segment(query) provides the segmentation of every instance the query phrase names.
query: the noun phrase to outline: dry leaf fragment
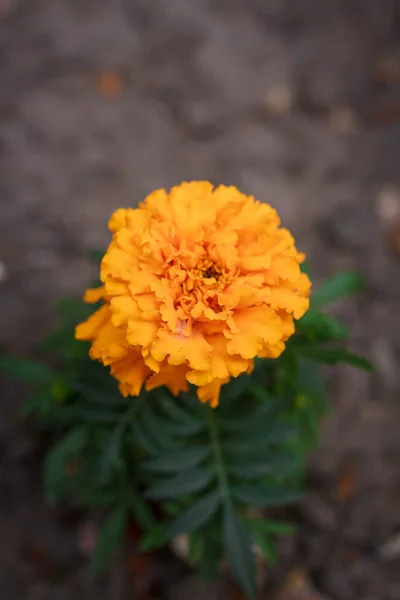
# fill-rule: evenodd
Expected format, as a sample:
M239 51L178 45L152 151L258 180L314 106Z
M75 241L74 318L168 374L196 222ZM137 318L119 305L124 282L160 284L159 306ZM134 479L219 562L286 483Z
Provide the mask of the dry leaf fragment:
M338 498L341 502L345 502L353 498L356 492L357 484L357 464L355 460L348 460L345 464L341 470L337 483L336 489Z
M334 108L329 112L328 120L330 127L340 133L355 133L359 128L359 124L358 119L355 113L348 107L343 106Z
M390 56L386 56L378 59L377 63L375 64L374 71L373 75L376 82L382 84L392 84L400 81L400 61L396 57Z
M104 71L99 75L98 82L98 88L101 93L105 96L109 98L114 98L120 96L123 90L124 86L124 82L121 76L117 72L111 71Z
M325 597L324 597L314 590L311 582L307 573L304 569L298 567L290 571L282 587L278 591L277 595L273 597L273 600L329 600Z

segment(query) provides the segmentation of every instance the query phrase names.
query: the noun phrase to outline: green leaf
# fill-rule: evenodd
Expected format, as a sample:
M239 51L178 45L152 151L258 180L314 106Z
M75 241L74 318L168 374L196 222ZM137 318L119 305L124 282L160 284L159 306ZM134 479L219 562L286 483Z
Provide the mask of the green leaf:
M155 407L148 402L144 406L141 415L141 426L144 431L149 432L152 437L157 441L157 445L164 448L176 445L176 443L171 433L165 425L169 423L158 416L155 412Z
M295 457L286 457L270 455L270 456L261 457L247 462L243 460L239 462L228 461L226 467L228 472L238 477L245 479L250 479L262 477L267 475L282 474L286 475L296 468L297 464Z
M213 471L202 468L198 468L190 471L186 471L177 475L157 481L149 487L146 493L146 497L153 499L164 499L175 498L185 494L198 492L205 488L211 480L213 475Z
M254 430L255 427L261 427L264 422L266 426L270 421L271 414L276 408L276 403L272 401L267 403L265 402L250 411L247 411L243 413L235 414L238 411L234 411L234 416L220 416L217 412L216 416L219 429L224 433L227 432L241 432L242 435L247 435L248 430Z
M159 405L149 402L144 406L143 416L149 427L154 431L162 438L168 436L190 436L198 433L206 428L206 424L204 419L189 413L177 405L173 409L171 402L169 405L163 397L161 407L165 409L167 406L169 414L165 417L160 414L157 410ZM174 414L173 418L170 417Z
M259 548L264 559L267 563L273 565L276 563L278 556L277 550L273 540L271 540L267 533L259 529L253 529L252 532L252 536L255 543Z
M150 531L149 531L141 538L140 542L139 547L142 552L148 552L156 549L165 546L165 534L166 526L163 522L163 524L157 524L152 527Z
M308 357L312 358L317 362L328 364L332 364L345 363L357 368L364 370L370 373L373 373L373 365L364 357L349 351L344 348L319 348L313 347L305 351Z
M64 322L73 325L81 319L85 318L93 312L93 308L85 303L81 300L66 298L59 301L57 305L57 308Z
M193 426L197 428L199 423L205 423L201 413L192 411L192 403L185 398L181 406L178 398L161 397L160 400L161 409L167 413L169 419L175 421L182 422L188 426ZM199 400L196 397L196 403L200 404Z
M204 580L208 581L214 579L218 573L220 564L222 551L221 544L216 544L211 534L210 527L207 527L202 533L201 539L202 545L200 561L198 567L200 577Z
M334 275L325 281L311 296L311 308L315 309L348 296L362 289L364 282L360 274L352 272L342 272Z
M250 454L261 453L266 451L276 444L285 442L291 438L297 432L292 424L284 423L279 423L273 426L271 423L269 429L265 426L261 425L259 429L253 430L253 432L247 435L239 435L222 442L221 446L224 452L241 455L245 453Z
M181 512L181 505L175 502L164 502L163 505L163 509L165 513L173 517L175 517L179 516Z
M320 418L327 413L328 407L325 387L325 383L319 372L319 367L313 360L300 359L296 387L296 399L294 407L293 417L297 420L299 427L299 434L297 441L301 443L306 450L310 449L316 444L318 439Z
M197 434L204 430L206 425L201 420L189 422L180 421L164 420L162 425L165 431L174 436L181 437L192 436Z
M83 449L88 439L88 434L86 428L79 427L72 430L55 445L46 456L44 463L44 473L46 498L50 504L54 504L62 491L67 479L66 464L67 460L72 458L79 454Z
M97 385L101 386L100 389L87 385L79 381L71 381L69 382L72 389L81 394L83 398L89 402L99 405L105 406L111 409L115 408L116 409L127 406L127 400L120 395L115 393L103 393L104 386L101 379L97 383ZM111 376L107 373L107 380L110 380Z
M270 538L272 536L291 535L294 531L294 527L289 523L272 520L268 520L263 518L258 518L244 517L243 519L247 527L251 533L254 540L259 546L265 559L271 562L274 562L276 558L276 551L275 546Z
M193 566L197 564L200 558L201 554L202 539L199 531L192 531L188 537L188 552L187 559L189 563Z
M58 413L61 419L65 421L72 420L80 420L84 422L90 423L113 424L118 423L121 418L121 414L113 411L101 410L97 407L95 409L91 408L85 408L78 405L74 405L70 406L60 406Z
M89 253L89 258L93 261L97 263L100 263L102 260L104 256L106 251L101 249L91 249Z
M217 510L219 505L220 498L218 491L214 491L207 494L191 505L189 509L182 514L169 525L166 531L166 539L169 540L181 533L188 533L198 529L211 519Z
M349 337L349 333L347 327L333 316L323 313L315 313L312 310L304 315L304 317L297 322L297 330L302 333L304 337L313 342L324 342L347 339Z
M253 484L237 484L232 486L232 492L234 497L241 502L242 502L255 508L265 508L290 505L298 502L302 495L297 492L283 489L272 488L265 486Z
M251 375L243 374L235 378L232 378L230 382L222 386L220 396L220 410L222 410L230 404L233 401L237 399L241 396L248 390L251 383L252 379Z
M134 421L131 426L132 438L135 444L139 445L145 452L151 455L158 456L160 455L161 448L157 440L153 436L151 432L143 430L139 421Z
M53 371L43 364L12 357L2 356L0 359L0 371L2 371L6 374L16 379L23 381L40 384L50 384L54 377Z
M269 519L260 519L260 528L273 535L291 535L295 532L295 527L291 524L286 522L273 520Z
M96 548L90 560L89 569L92 575L95 576L99 575L106 565L112 554L122 539L126 528L128 514L126 507L119 507L109 516L102 529L98 540Z
M149 508L148 504L144 501L139 493L131 487L128 494L128 499L129 505L135 517L140 525L145 529L152 530L155 526L155 521L154 516L151 509Z
M210 446L204 445L202 446L189 446L183 450L172 451L161 455L156 458L152 458L144 462L141 466L146 470L152 472L165 473L182 471L193 468L202 462L205 458L211 454L211 450Z
M224 542L226 549L228 559L231 566L233 576L235 577L242 586L247 596L248 600L255 600L256 596L256 577L255 562L251 547L251 542L247 531L244 525L234 511L230 503L225 506L223 528L224 536Z
M126 424L122 422L114 429L109 437L108 441L101 457L100 466L100 479L103 484L108 481L120 457L121 447L124 432Z
M37 413L41 416L48 415L54 407L54 399L50 393L48 389L47 390L43 390L31 396L23 403L21 411L22 416L27 416L33 413Z
M319 372L319 366L315 364L315 362L305 359L300 359L299 364L296 387L298 392L305 392L315 400L317 400L318 406L325 407L326 392L325 387L325 383Z
M300 266L301 272L307 274L310 278L311 276L311 269L309 261L306 258Z

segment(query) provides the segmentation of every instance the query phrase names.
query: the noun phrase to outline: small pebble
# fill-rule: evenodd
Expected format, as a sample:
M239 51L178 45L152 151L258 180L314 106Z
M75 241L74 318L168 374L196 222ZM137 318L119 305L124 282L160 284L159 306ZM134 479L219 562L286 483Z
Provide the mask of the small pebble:
M266 95L264 100L266 108L272 113L279 114L287 114L292 110L294 101L292 92L289 87L283 84L282 84L271 87L268 91Z

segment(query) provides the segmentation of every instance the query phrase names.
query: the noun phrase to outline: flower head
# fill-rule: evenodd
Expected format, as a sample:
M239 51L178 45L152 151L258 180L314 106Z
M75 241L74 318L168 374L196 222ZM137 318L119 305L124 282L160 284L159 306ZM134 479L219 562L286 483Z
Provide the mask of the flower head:
M293 238L288 230L280 227L279 217L273 208L239 192L235 187L220 186L214 189L211 183L202 181L179 184L168 193L163 189L154 191L135 209L119 209L112 215L109 224L113 239L101 263L102 288L88 290L85 295L86 302L103 301L103 305L88 320L77 327L76 338L92 341L90 356L109 366L112 374L119 382L122 395L138 395L144 383L147 391L165 384L174 394L188 390L188 383L195 384L200 401L217 406L221 385L243 373L252 371L254 357L276 358L284 351L286 341L294 332L294 321L305 313L309 305L310 280L299 268L305 256L296 250Z

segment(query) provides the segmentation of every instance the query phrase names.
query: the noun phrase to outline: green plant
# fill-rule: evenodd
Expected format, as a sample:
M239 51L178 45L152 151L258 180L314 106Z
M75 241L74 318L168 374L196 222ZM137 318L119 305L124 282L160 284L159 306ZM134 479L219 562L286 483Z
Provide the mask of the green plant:
M188 559L203 577L214 577L222 560L226 557L249 599L255 598L255 565L252 547L255 543L269 564L276 559L274 537L291 532L290 525L268 517L268 509L296 503L302 494L308 452L318 443L319 420L327 411L326 392L318 368L319 363L334 364L342 362L371 371L371 365L366 359L350 352L340 344L348 338L348 331L341 322L322 310L327 304L351 294L360 288L361 280L356 274L342 273L326 281L312 296L311 308L297 324L297 333L288 341L286 351L276 360L258 359L252 375L241 375L222 388L220 404L216 409L200 403L193 391L173 397L165 387L141 394L139 398L125 398L120 395L116 382L104 367L88 359L88 344L74 340L74 326L91 312L83 302L63 301L60 305L60 325L44 343L42 349L57 357L58 367L53 370L43 364L6 357L0 358L0 369L10 375L32 383L37 391L24 403L24 414L33 417L38 426L51 435L51 444L44 463L44 485L47 502L54 505L62 498L78 507L103 507L109 512L89 567L94 575L101 572L114 548L123 540L128 517L132 514L142 529L141 548L145 551L166 545L181 532L189 537Z

